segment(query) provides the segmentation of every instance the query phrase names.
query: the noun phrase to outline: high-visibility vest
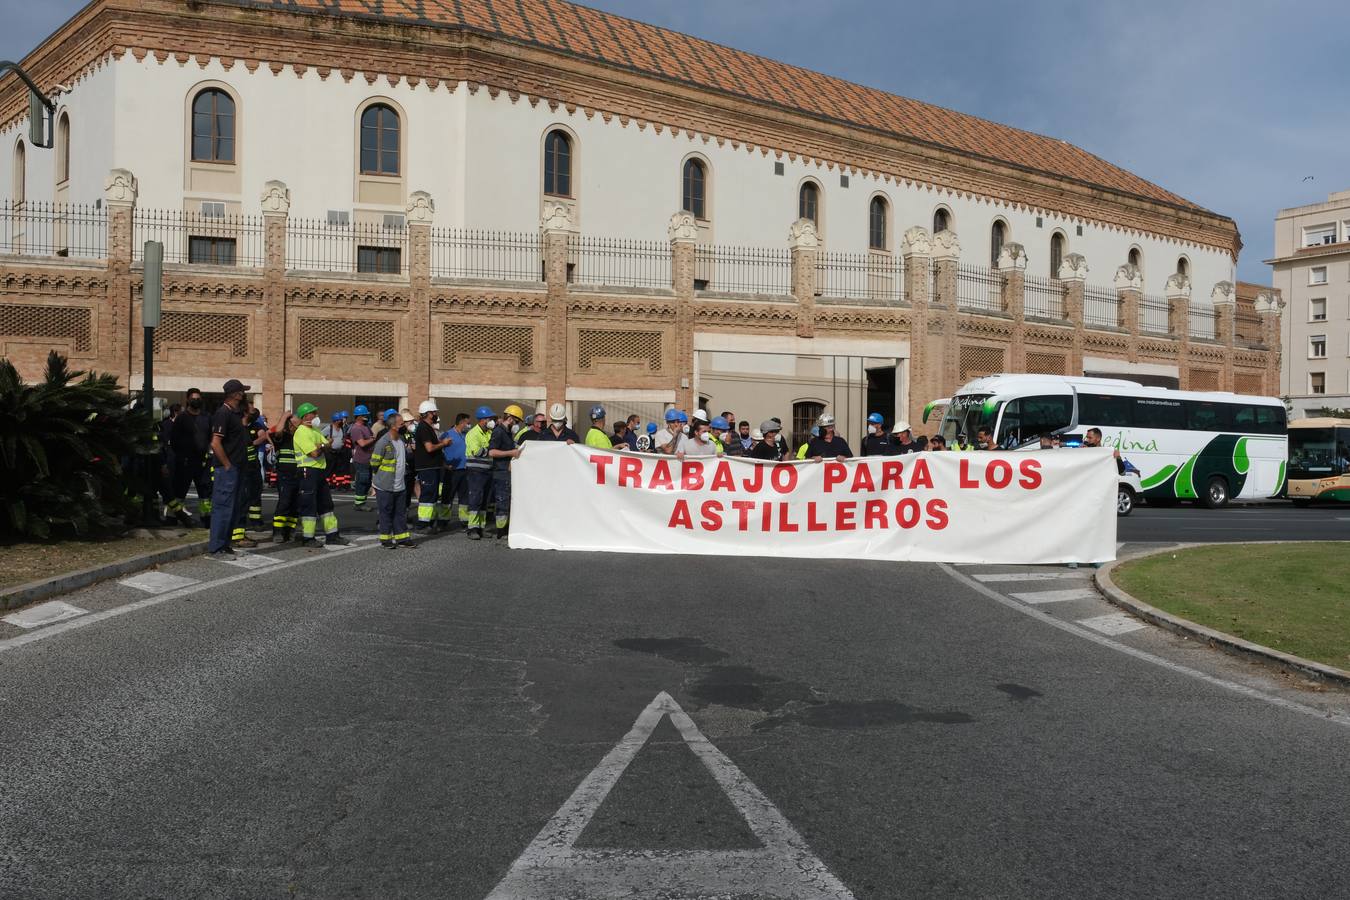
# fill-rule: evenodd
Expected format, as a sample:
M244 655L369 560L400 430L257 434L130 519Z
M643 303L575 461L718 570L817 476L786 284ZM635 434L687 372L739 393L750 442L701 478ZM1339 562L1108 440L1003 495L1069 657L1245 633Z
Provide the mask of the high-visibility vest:
M479 424L475 424L465 435L465 444L466 468L481 471L492 468L492 460L488 454L492 432L484 429Z
M315 449L325 448L328 441L319 430L307 425L302 425L296 430L293 440L294 454L296 458L296 463L299 468L310 468L320 470L326 469L326 454L320 453L317 458L310 455Z
M603 430L592 426L588 432L585 439L585 445L593 447L607 449L613 449L613 442Z

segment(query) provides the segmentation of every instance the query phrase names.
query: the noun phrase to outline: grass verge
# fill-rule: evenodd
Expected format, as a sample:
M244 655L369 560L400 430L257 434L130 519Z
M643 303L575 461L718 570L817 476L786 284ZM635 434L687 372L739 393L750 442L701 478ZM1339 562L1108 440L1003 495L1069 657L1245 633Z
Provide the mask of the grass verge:
M204 529L189 529L182 537L162 538L127 537L98 541L65 541L61 542L0 544L0 590L134 557L205 539L209 533Z
M1125 563L1111 574L1117 585L1137 598L1171 614L1263 646L1350 671L1350 591L1346 562L1350 545L1333 542L1275 544L1232 544L1175 551Z

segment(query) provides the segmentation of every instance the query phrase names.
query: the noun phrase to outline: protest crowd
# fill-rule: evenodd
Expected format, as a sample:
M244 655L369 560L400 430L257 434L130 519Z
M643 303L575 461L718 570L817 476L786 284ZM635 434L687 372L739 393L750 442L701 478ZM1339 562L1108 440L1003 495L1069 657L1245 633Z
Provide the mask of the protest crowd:
M764 419L757 427L727 411L712 417L704 410L666 409L662 422L643 423L635 414L609 425L604 406L591 406L584 436L571 426L564 403L527 417L519 404L508 404L499 411L485 405L443 419L435 400L424 400L415 412L390 408L374 413L364 405L324 415L313 403L303 402L271 423L246 399L250 386L233 379L223 385L224 403L208 414L200 389L188 390L184 404L171 406L160 427L162 497L167 515L186 525L194 524L186 504L189 487L195 488L201 526L210 528L209 554L225 556L257 545L247 532L266 530L261 501L264 485L274 481L278 499L270 523L273 542L299 541L303 545L344 545L332 491L350 488L356 510L376 506L380 542L388 549L417 547L411 535L462 529L470 540L482 540L490 522L497 539L508 534L511 498L511 464L532 441L555 442L679 458L737 457L774 462L844 460L856 456L847 440L836 432L834 415L822 413L804 441L792 447L779 417ZM908 422L897 421L888 429L882 414L870 413L857 456L882 457L921 452L999 450L989 429L981 428L971 443L960 433L950 448L942 435L915 436ZM1101 433L1091 428L1083 444L1100 445ZM1044 436L1041 448L1060 447L1058 436Z

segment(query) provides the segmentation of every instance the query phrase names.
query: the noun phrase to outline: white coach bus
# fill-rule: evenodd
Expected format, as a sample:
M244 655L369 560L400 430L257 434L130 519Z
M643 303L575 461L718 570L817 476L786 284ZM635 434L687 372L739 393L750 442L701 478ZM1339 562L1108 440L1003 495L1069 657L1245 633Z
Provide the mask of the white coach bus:
M1153 505L1165 505L1181 499L1197 500L1214 509L1224 506L1232 499L1254 499L1281 496L1284 486L1287 460L1286 411L1281 399L1219 392L1176 391L1117 379L1025 374L987 376L967 383L948 399L933 401L925 411L925 422L934 408L946 405L940 431L952 447L960 439L973 443L980 428L990 428L1000 448L1017 449L1037 448L1041 435L1061 435L1067 443L1079 441L1090 427L1101 429L1104 446L1114 447L1138 470L1141 495Z

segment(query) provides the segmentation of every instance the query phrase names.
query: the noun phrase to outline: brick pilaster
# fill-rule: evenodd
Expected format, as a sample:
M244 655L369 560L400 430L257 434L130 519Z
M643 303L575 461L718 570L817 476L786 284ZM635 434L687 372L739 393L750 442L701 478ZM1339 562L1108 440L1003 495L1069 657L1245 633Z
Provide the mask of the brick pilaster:
M1169 333L1177 342L1177 355L1179 374L1179 388L1184 390L1189 388L1190 350L1190 311L1191 285L1188 276L1175 274L1169 277L1166 286L1166 294L1169 305Z
M140 327L134 327L136 340L131 339L133 330L130 268L133 254L134 218L138 187L136 177L127 169L112 169L105 180L104 196L107 218L107 275L105 301L98 313L98 329L103 337L100 341L99 368L116 376L124 386L129 386L132 366L132 346L140 346L141 336Z
M571 209L566 203L548 203L545 209L541 224L543 242L544 270L547 293L545 354L544 361L546 400L547 404L566 403L568 328L568 266L570 241L576 230Z
M286 403L285 385L287 352L286 339L286 237L290 203L290 191L283 182L274 180L265 184L261 197L265 245L263 303L261 327L264 344L260 357L262 397L259 404L272 421L279 422Z
M675 322L675 383L676 407L691 410L694 406L694 283L696 271L696 244L698 233L697 222L690 212L678 212L671 217L668 232L671 254L672 287L675 294L676 311Z
M906 386L908 397L908 421L917 427L922 420L923 409L928 401L941 395L935 392L934 370L940 363L940 357L930 352L929 324L930 310L930 285L932 258L931 237L926 229L915 225L904 233L902 244L905 283L904 295L911 308L910 333L909 382Z
M1084 370L1084 352L1086 327L1085 318L1085 289L1089 268L1085 258L1080 254L1069 254L1062 259L1057 276L1064 286L1064 314L1066 321L1073 327L1068 372L1073 375L1081 375Z
M1136 363L1139 359L1139 347L1142 317L1142 275L1135 265L1128 263L1118 267L1114 279L1114 283L1118 300L1118 325L1129 332L1129 360Z
M1254 303L1255 310L1261 321L1262 343L1266 346L1263 392L1269 395L1280 394L1281 336L1281 311L1285 302L1279 294L1273 291L1266 290L1258 293Z
M406 221L408 233L410 299L406 332L408 340L403 367L408 386L408 394L410 406L430 398L431 371L430 256L430 232L434 217L434 201L427 191L415 191L410 195L406 208Z
M929 301L935 315L930 320L930 335L933 330L931 325L934 318L938 322L941 339L940 372L934 396L941 396L954 390L960 386L960 359L957 323L957 282L960 253L960 245L956 232L945 230L936 234L933 239L934 294Z
M792 292L797 302L797 336L811 338L815 336L815 299L817 291L817 261L819 249L819 241L815 223L803 217L792 224L789 235L789 245L791 250L792 282Z
M1012 372L1023 372L1026 368L1025 333L1025 272L1027 259L1023 245L1016 243L1009 243L1004 245L997 261L999 273L1002 279L1001 300L1002 309L1012 317L1009 367Z
M1216 338L1225 348L1220 384L1220 390L1232 391L1234 380L1234 365L1233 356L1235 345L1235 304L1236 298L1234 285L1228 281L1222 281L1215 284L1211 294L1211 300L1215 315Z

